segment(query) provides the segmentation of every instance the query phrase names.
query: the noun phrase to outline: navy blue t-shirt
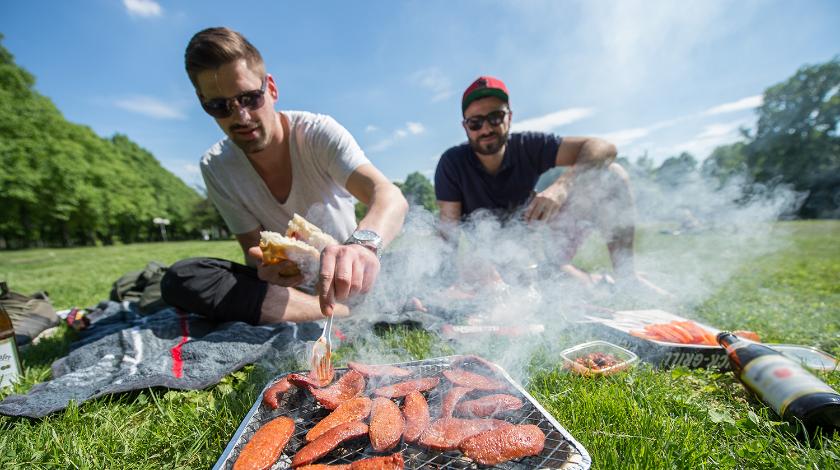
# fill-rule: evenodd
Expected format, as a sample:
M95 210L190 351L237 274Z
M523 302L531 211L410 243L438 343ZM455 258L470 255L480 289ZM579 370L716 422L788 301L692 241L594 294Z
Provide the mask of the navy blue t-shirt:
M479 209L488 209L495 212L511 212L527 201L541 174L556 166L556 157L562 138L552 134L534 132L510 133L500 168L495 175L490 175L484 168L469 144L465 143L448 149L441 157L437 165L435 176L435 192L438 201L462 202L462 213L464 217Z

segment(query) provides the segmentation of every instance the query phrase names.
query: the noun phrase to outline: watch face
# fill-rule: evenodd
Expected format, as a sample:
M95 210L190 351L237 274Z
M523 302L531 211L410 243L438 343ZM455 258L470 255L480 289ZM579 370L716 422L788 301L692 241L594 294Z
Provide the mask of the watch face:
M353 238L360 241L374 241L380 238L375 232L368 230L358 230L353 233Z

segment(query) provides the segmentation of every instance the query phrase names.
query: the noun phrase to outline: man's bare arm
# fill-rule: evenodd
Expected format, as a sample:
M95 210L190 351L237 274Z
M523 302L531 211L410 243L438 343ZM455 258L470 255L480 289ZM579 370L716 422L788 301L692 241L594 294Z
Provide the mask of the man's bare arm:
M369 208L368 212L359 223L358 228L375 231L383 240L383 244L386 245L395 238L401 229L408 209L408 204L400 190L372 165L366 164L357 168L349 177L346 186L350 193Z
M616 146L602 139L591 137L565 137L562 141L556 155L555 165L569 167L562 175L544 190L536 195L525 211L525 220L548 220L558 212L567 199L572 186L575 175L581 171L594 167L606 167L614 161L617 153Z
M617 150L615 145L602 139L593 137L564 137L557 151L555 165L560 166L586 165L601 166L606 166L613 162L617 154Z
M462 214L462 203L459 201L446 201L436 200L439 211L439 215L440 221L439 226L439 230L444 239L452 243L457 242L457 233Z
M251 247L259 246L260 234L259 228L252 231L235 235L242 249L245 261L248 266L254 267L258 266L257 260L248 254Z
M354 244L327 247L322 252L318 288L321 311L326 316L332 315L337 301L345 300L355 295L367 293L372 287L379 273L380 265L377 256L366 247ZM346 186L347 190L360 201L369 207L368 213L359 223L358 228L376 232L381 237L384 246L394 239L401 230L408 208L408 204L400 190L372 165L366 164L357 168L349 177Z

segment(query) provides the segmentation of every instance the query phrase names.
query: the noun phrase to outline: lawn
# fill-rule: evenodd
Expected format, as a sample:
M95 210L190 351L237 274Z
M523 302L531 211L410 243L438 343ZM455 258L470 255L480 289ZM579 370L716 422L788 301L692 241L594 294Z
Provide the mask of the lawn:
M637 468L840 468L840 435L809 442L796 438L773 412L749 396L730 373L681 369L657 370L644 366L607 378L589 379L564 373L552 347L537 348L528 361L529 372L526 387L591 454L594 468L614 469ZM268 378L276 372L250 367L230 375L210 390L183 392L154 389L101 398L39 420L0 418L0 468L206 468L212 466ZM702 299L683 304L678 310L721 328L748 328L760 332L768 341L809 344L840 355L840 222L779 222L772 233L779 245L741 265ZM187 242L73 249L43 249L1 253L0 275L19 291L48 290L58 308L90 305L106 297L112 281L124 272L139 268L151 258L168 264L183 257L202 255L241 259L236 242ZM393 351L406 360L452 353L456 346L417 330L395 330L370 339L363 347ZM49 379L49 363L65 354L74 333L63 329L60 334L23 352L25 377L13 390L22 393L37 382ZM674 238L651 230L639 234L639 252L646 253L667 248L698 253L700 259L718 256L725 237L713 233ZM840 389L840 373L821 375L831 385ZM594 252L586 262L595 267L603 263L603 253ZM561 332L549 342L564 342L571 333ZM345 358L354 354L353 347L340 351Z

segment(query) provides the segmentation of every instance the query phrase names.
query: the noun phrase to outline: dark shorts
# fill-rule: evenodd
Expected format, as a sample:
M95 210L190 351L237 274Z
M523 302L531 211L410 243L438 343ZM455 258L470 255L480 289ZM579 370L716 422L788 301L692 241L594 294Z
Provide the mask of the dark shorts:
M161 294L166 303L188 312L200 314L219 322L234 321L242 321L254 325L258 324L261 312L261 306L266 294L268 284L257 277L257 269L227 260L212 258L189 258L177 262L170 267L161 282Z

